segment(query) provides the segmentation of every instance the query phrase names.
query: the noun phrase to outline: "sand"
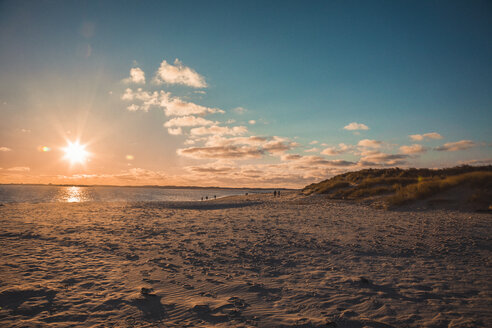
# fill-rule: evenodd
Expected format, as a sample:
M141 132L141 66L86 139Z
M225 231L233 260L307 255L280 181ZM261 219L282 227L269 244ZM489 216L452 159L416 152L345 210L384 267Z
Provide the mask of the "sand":
M0 207L0 327L490 327L492 320L492 240L492 215L485 213L466 213L449 210L386 211L341 201L326 200L319 196L305 197L290 192L277 199L270 195L232 197L206 202L182 203L90 203L6 204Z

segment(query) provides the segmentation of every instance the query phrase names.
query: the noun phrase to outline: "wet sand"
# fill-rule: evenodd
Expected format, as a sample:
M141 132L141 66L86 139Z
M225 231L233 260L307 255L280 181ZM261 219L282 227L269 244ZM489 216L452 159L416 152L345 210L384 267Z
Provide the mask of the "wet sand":
M204 202L172 203L91 203L7 204L0 207L0 326L8 327L490 327L492 302L492 215L485 213L465 213L449 210L384 211L356 204L288 193L279 198L268 195L239 196Z

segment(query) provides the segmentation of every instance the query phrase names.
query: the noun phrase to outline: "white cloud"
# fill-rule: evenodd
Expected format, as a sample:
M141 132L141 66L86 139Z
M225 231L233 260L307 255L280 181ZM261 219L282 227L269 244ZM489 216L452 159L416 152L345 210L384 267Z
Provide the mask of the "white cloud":
M423 153L427 151L427 149L421 145L417 144L412 144L414 145L406 146L405 145L400 147L400 151L404 154L416 154Z
M205 119L201 117L189 116L184 116L180 117L177 117L170 120L164 123L164 127L181 127L200 126L204 126L216 124L219 123L209 120Z
M208 127L204 127L194 128L190 130L191 135L206 135L210 134L219 135L239 135L243 134L247 132L247 128L243 126L236 126L231 128L229 127L225 127L214 125L215 126Z
M184 65L176 58L174 64L170 64L164 59L156 73L155 81L159 83L178 84L196 88L203 88L207 87L204 77L199 74L194 70Z
M161 91L161 101L160 106L164 108L164 111L167 116L172 116L195 115L201 115L215 113L224 113L224 111L217 108L212 108L203 106L190 102L184 101L177 97L170 97L170 93L166 93Z
M322 152L321 150L321 154L331 156L338 155L343 153L344 152L340 150L335 148L336 147L327 147L329 148L325 148Z
M471 140L460 140L462 141L446 143L442 146L436 147L435 150L440 151L457 151L464 150L478 146L478 144Z
M382 142L380 141L367 139L363 139L358 142L358 146L370 148L379 148L382 146Z
M140 88L135 91L129 88L127 88L121 98L122 100L131 101L137 101L141 104L137 104L133 103L126 108L131 111L135 111L140 110L147 112L151 107L155 106L159 106L159 94L157 91L151 92L153 93L144 91Z
M0 151L3 152L7 152L12 151L12 149L7 147L0 147Z
M191 147L177 150L179 155L195 158L220 159L239 159L258 158L269 154L277 156L282 156L284 152L298 146L298 144L287 139L275 136L271 137L260 137L256 136L244 137L232 137L228 138L216 134L209 137L204 146Z
M171 135L181 135L182 133L182 128L180 127L176 127L178 128L168 128L168 133Z
M313 147L315 148L311 148L304 151L310 153L313 152L319 152L319 148Z
M136 111L141 110L140 106L139 106L135 104L130 104L132 105L127 106L127 110L130 111ZM147 111L146 109L145 111Z
M311 141L309 144L312 145L318 144L318 141L316 140Z
M254 120L250 120L247 122L251 125L257 124L256 123L256 121Z
M130 71L130 77L126 79L124 79L124 82L129 83L145 84L145 75L144 71L137 67L135 68L131 68Z
M369 127L367 125L360 123L352 122L344 127L345 130L351 130L349 131L356 130L369 130Z
M321 154L331 156L342 154L346 153L350 151L355 147L341 143L338 146L338 148L334 147L329 147L324 149L321 153Z
M155 107L162 108L166 116L202 115L216 113L224 113L223 110L216 108L212 108L185 101L177 97L172 97L170 93L161 90L160 92L155 91L151 92L143 91L140 87L135 91L129 88L127 88L121 98L123 100L135 102L126 108L131 111L141 110L147 112L150 108Z
M418 141L422 141L425 139L442 139L443 137L438 133L434 132L430 132L430 133L423 134L419 134L411 135L409 136L411 140Z

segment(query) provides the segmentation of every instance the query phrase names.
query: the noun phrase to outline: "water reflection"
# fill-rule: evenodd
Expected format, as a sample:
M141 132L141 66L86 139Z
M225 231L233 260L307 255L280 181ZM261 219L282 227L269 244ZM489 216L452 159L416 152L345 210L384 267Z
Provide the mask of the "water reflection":
M90 196L87 190L87 188L81 187L71 186L73 187L65 187L60 189L59 194L58 201L65 202L73 203L74 202L81 202L88 201L90 200Z

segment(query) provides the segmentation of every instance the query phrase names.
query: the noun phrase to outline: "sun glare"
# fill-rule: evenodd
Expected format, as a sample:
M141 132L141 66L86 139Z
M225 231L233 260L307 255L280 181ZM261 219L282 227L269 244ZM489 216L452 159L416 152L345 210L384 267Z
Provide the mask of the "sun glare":
M65 154L64 158L68 160L71 164L84 163L87 159L89 154L85 149L86 145L80 145L78 141L72 143L72 142L68 141L68 143L67 147L63 148L63 150Z

